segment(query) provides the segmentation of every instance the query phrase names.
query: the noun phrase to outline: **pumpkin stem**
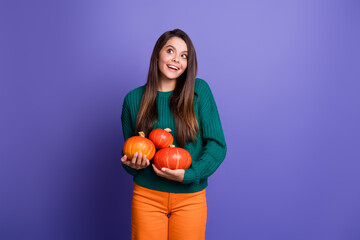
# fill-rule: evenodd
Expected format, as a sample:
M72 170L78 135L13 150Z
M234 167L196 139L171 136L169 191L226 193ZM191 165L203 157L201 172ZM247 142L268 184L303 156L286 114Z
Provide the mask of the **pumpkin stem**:
M164 131L171 132L171 129L169 128L167 128L163 130L166 130Z
M142 131L137 133L140 135L138 136L145 137L145 133Z
M176 145L171 145L168 147L170 147L174 148L175 146Z

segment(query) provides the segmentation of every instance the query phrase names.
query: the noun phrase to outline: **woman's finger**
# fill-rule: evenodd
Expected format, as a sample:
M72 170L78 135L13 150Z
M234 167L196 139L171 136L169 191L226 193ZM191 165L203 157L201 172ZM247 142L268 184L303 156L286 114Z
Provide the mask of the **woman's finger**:
M144 154L142 161L142 167L147 167L150 163L148 159L147 161L147 156L145 155Z
M135 152L131 161L131 163L134 167L136 164L138 154L138 152Z
M157 168L153 163L152 165L155 172L158 176L166 178L171 180L172 179L171 176L170 176L161 170L157 169Z
M138 155L136 165L138 167L142 167L142 161L143 155L142 157L142 152L139 152Z
M150 161L148 160L146 155L144 155L143 157L142 155L141 163L140 167L143 168L145 168L150 165Z
M158 171L157 166L156 168L154 164L152 164L152 166L154 170L157 175L163 177L163 173L159 170Z
M128 166L131 167L130 164L131 166L131 161L127 160L121 162L123 163L123 164Z
M127 156L125 154L121 159L121 160L123 163L127 160Z
M126 155L125 155L121 158L121 162L126 165L129 166L130 161L128 160Z

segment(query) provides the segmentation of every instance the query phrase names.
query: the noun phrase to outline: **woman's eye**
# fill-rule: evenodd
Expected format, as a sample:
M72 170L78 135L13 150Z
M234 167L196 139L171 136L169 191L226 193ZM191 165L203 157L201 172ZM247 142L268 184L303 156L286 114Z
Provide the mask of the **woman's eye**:
M182 55L183 58L187 58L187 55L185 54Z
M171 53L174 51L172 49L168 49L168 52Z

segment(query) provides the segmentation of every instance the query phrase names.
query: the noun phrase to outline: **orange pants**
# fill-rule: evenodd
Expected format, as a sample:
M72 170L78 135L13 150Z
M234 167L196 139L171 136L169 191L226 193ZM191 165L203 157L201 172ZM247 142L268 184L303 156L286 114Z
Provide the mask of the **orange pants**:
M205 233L207 217L206 189L193 193L172 193L153 190L142 187L134 183L134 187L133 194L131 212L131 240L205 240Z

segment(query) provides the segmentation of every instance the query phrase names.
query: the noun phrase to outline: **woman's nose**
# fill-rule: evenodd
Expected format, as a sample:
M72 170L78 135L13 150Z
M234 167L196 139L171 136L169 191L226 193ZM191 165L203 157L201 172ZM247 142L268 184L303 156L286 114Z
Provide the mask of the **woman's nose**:
M174 62L178 62L178 57L176 55L173 59Z

